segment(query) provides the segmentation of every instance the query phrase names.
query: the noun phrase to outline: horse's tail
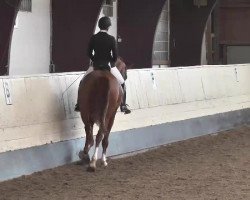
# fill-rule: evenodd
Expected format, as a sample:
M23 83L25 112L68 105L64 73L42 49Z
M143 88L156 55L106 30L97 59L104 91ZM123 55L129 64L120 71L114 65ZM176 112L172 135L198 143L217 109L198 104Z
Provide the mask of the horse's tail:
M101 91L99 91L100 97L101 98L98 98L99 104L98 106L99 110L99 114L100 120L99 118L100 127L105 128L106 121L105 121L109 105L110 86L110 82L108 78L104 77L100 77L99 81L98 81L101 86Z

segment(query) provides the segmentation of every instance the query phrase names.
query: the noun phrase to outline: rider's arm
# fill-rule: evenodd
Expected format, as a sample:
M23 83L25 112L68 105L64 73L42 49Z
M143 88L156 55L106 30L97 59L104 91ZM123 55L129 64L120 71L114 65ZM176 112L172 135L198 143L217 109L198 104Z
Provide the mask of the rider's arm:
M117 53L117 46L115 38L113 36L112 41L112 49L111 47L112 55L112 62L114 62L115 63L117 59L118 54Z
M87 52L89 58L93 61L94 57L93 52L94 47L94 43L93 36L92 36L89 42Z

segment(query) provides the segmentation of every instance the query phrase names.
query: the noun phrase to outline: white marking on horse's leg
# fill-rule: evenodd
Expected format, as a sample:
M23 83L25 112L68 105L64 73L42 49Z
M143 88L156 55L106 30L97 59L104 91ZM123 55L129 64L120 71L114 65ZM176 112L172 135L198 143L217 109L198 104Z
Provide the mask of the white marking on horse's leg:
M95 147L95 149L92 159L90 163L90 167L92 168L96 168L96 162L98 154L98 151L99 147Z
M104 152L102 155L102 162L105 167L109 164L107 164L106 154Z
M91 149L92 145L89 144L88 147L88 151Z
M98 152L99 147L95 147L95 150L93 155L92 160L97 160Z

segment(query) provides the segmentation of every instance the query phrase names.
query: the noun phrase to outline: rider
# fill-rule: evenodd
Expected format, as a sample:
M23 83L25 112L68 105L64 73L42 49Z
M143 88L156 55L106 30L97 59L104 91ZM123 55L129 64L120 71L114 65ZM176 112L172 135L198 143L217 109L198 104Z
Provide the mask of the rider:
M109 70L109 72L111 68L110 65L114 65L117 59L117 46L115 38L107 33L111 25L111 21L110 18L105 16L105 17L100 18L98 25L100 29L100 31L96 34L91 37L88 47L87 53L93 64L93 66L90 66L88 70L86 71L85 76L94 70ZM121 74L116 72L119 70L115 67L112 67L111 73L118 79L119 83L121 84L124 91L123 100L121 106L120 105L121 112L124 112L124 114L129 114L131 111L127 108L126 101L126 93L125 82ZM75 111L79 111L79 107L78 102L75 107ZM113 71L116 73L112 73ZM94 55L93 53L94 50Z

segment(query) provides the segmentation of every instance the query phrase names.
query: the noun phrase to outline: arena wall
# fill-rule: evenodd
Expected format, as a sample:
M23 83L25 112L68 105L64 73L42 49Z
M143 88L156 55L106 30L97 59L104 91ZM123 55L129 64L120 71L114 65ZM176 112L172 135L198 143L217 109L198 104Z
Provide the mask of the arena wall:
M200 66L157 69L147 69L129 70L127 83L128 101L132 112L129 116L118 112L112 131L108 155L113 156L149 148L173 142L232 128L250 122L250 86L249 82L250 72L250 64L242 65L214 66ZM79 113L74 112L74 106L76 102L78 86L83 73L75 73L45 74L28 76L0 77L2 87L0 87L0 180L5 180L11 178L75 161L78 159L77 152L83 147L84 137L84 127L81 121Z

